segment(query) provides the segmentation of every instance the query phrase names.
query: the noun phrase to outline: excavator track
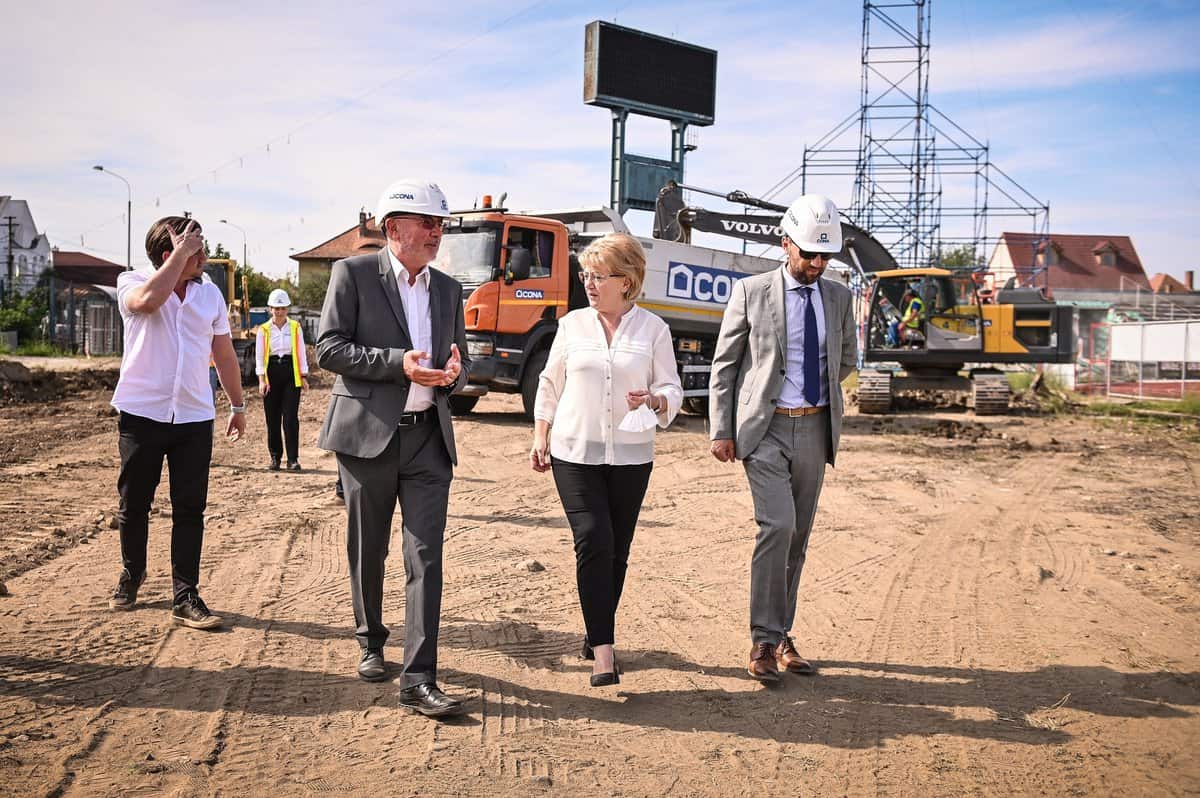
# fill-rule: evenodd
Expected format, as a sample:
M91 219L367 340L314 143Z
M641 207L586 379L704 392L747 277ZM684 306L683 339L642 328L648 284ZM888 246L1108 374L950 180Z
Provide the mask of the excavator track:
M889 372L869 371L864 371L859 374L858 403L859 412L867 414L885 414L890 412L892 403L892 376Z
M1002 415L1008 413L1011 390L1006 376L1001 373L972 374L972 405L976 415Z

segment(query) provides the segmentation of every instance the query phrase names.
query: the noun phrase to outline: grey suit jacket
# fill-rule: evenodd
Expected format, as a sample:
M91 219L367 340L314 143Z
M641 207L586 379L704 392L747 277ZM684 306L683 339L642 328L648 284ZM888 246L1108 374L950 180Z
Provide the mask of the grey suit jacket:
M316 348L317 365L338 375L333 386L327 414L318 439L319 448L363 458L372 458L383 452L397 430L411 384L403 370L403 354L413 346L403 307L385 248L376 253L352 257L334 263L322 313ZM434 389L434 399L442 434L452 463L458 463L447 397L468 380L469 360L466 343L461 284L446 274L430 267L430 309L434 367L442 368L449 357L451 343L457 343L462 362L462 371L454 385Z
M709 406L711 440L734 439L736 458L742 459L753 453L765 435L784 385L787 341L783 274L779 268L769 272L742 279L736 283L724 314L712 364ZM840 436L844 405L840 383L854 371L857 363L857 347L850 291L840 283L822 278L819 283L825 318L832 441L828 463L834 464Z

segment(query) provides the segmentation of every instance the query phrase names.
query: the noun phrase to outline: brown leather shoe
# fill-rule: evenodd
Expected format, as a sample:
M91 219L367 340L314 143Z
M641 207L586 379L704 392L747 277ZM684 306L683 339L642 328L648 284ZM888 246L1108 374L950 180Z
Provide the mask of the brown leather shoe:
M779 681L779 673L775 648L768 642L763 642L755 645L751 652L747 671L751 677L765 683L774 683Z
M815 666L800 656L791 638L786 635L774 651L777 662L778 669L801 675L813 675L817 672Z

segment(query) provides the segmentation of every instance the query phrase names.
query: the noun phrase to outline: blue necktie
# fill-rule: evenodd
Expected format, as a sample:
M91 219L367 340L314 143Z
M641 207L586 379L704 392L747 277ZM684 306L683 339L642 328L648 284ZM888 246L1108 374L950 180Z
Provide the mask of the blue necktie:
M806 303L804 319L803 368L803 398L810 406L817 406L820 399L820 356L817 321L813 299L813 286L802 286Z

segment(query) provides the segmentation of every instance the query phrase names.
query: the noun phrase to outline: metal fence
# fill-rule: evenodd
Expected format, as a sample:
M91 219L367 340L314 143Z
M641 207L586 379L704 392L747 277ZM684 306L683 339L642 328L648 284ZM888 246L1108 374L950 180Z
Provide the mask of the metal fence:
M1183 321L1129 322L1107 325L1108 356L1104 364L1104 391L1108 396L1131 398L1180 399L1186 396L1200 396L1200 321Z

